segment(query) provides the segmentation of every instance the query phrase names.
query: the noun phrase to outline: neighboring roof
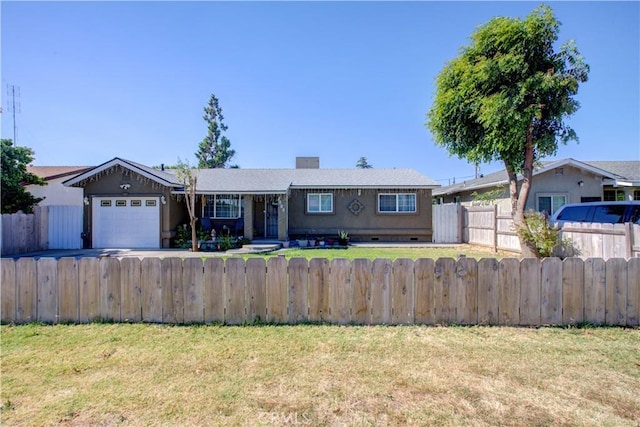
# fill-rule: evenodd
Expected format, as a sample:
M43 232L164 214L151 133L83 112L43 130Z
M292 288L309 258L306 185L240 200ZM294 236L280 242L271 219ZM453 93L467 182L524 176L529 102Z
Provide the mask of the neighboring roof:
M535 176L553 169L567 165L575 167L609 179L615 180L626 179L636 181L640 180L640 178L633 178L640 174L640 161L600 161L584 162L569 158L553 161L549 161L541 162L541 167L534 169L533 175ZM489 174L485 175L479 178L458 183L448 186L442 187L433 191L434 196L454 194L460 192L492 187L499 185L507 185L509 180L506 170L502 170ZM623 172L632 175L630 176L622 175ZM522 175L518 175L518 180L522 179Z
M121 166L134 171L145 177L157 182L160 184L171 187L179 187L180 185L173 174L146 166L132 161L117 157L98 166L92 168L62 183L67 186L80 185L89 178L93 176L116 166Z
M610 172L624 179L635 181L640 181L640 161L583 161L585 163Z
M401 189L436 188L440 185L413 169L263 169L220 168L216 169L202 169L198 171L197 193L272 194L285 194L291 189L319 188L336 189L366 188L389 189ZM66 186L80 185L93 176L118 165L132 170L163 185L174 188L174 192L182 192L182 186L175 177L175 170L168 169L164 171L146 166L126 159L115 158L64 182Z
M31 173L48 181L54 179L61 178L67 176L76 175L88 170L92 168L88 166L33 166L29 165L27 168L27 172Z

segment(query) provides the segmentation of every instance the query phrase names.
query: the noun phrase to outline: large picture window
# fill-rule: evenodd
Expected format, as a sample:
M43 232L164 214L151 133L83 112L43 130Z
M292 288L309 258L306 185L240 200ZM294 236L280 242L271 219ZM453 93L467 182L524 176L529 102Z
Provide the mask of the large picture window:
M307 195L307 212L312 213L333 213L333 194L329 193L311 193Z
M204 208L204 216L214 218L240 218L240 195L215 195L213 196L207 196L206 200L206 204Z
M396 194L378 194L378 211L382 213L409 213L416 212L416 193L398 193Z
M537 212L545 212L549 215L551 215L560 207L567 203L567 196L563 194L541 194L537 196Z

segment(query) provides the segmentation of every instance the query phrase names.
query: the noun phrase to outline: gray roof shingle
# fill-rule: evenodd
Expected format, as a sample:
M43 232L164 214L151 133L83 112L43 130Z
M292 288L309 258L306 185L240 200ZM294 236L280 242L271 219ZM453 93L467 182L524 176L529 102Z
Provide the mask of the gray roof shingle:
M204 169L199 171L198 180L198 192L237 193L286 193L291 188L434 188L439 186L436 182L412 169Z
M640 181L640 161L577 161L570 158L559 160L541 162L542 168L550 166L557 163L559 166L565 163L571 163L575 165L583 164L582 167L590 167L600 169L600 172L607 175L613 175L623 179L628 179L634 181ZM491 187L499 184L508 183L508 175L505 169L488 174L476 179L470 180L439 188L433 191L434 196L450 194L477 189Z

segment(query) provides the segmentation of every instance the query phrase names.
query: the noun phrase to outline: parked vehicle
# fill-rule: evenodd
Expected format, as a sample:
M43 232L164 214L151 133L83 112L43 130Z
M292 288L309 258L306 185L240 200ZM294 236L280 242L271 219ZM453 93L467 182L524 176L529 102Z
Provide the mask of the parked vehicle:
M550 219L551 224L557 224L561 227L564 222L581 222L604 223L614 224L630 222L636 224L640 224L640 201L626 201L622 202L590 202L564 205L558 209Z

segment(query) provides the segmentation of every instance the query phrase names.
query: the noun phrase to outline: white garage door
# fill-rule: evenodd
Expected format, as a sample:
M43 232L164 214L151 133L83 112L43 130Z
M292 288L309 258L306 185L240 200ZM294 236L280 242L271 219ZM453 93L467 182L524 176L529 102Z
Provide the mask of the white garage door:
M93 209L92 243L94 248L160 248L160 204L157 197L94 197L92 201Z

